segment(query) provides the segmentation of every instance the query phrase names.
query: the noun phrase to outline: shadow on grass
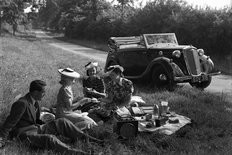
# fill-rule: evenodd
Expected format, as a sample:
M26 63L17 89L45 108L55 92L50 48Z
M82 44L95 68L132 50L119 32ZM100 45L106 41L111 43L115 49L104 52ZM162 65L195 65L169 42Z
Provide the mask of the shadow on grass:
M3 36L7 36L14 37L19 39L23 39L31 42L39 40L35 37L37 36L32 32L25 32L17 31L15 35L12 35L14 34L7 29L4 29L3 27L1 34Z
M16 36L22 39L24 39L28 41L33 42L38 40L38 38L35 38L37 37L33 34L30 34L22 32L21 31L19 35Z

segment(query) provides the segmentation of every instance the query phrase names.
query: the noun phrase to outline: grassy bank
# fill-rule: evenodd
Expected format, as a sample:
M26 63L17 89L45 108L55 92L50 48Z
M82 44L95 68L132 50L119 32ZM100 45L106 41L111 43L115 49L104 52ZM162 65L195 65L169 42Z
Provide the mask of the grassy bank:
M157 154L229 154L232 150L232 102L225 100L225 94L214 94L187 87L181 87L172 92L165 91L155 92L145 87L135 85L135 95L139 95L149 104L154 104L161 100L169 101L170 109L175 112L186 116L192 119L193 123L183 128L176 133L170 136L165 136L152 133L140 133L137 138L131 141L125 143L117 142L116 135L108 131L109 126L99 126L94 134L101 139L103 136L107 143L105 147L89 144L87 148L85 143L78 142L72 146L86 150L91 147L95 150L96 154L102 152L102 154L126 154L136 155L146 154L150 155ZM57 71L58 68L70 67L77 71L83 75L85 74L84 65L90 60L68 52L47 45L42 41L38 40L32 36L26 37L13 37L9 35L5 35L4 37L0 37L0 61L1 65L0 86L0 117L2 122L8 114L11 104L20 96L28 92L29 83L33 80L38 79L42 79L46 81L48 86L46 95L42 102L42 106L50 106L56 102L56 97L59 87L59 75ZM15 142L9 142L5 149L0 151L0 153L11 154L52 154L51 152L43 151L34 152L22 145ZM77 83L73 89L75 95L82 95L82 88L80 83Z

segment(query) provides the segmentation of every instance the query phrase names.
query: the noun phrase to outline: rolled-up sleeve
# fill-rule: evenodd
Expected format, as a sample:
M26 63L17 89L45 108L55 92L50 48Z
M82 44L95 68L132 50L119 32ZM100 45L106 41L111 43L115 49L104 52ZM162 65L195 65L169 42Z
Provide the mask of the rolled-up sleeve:
M132 81L125 79L124 78L123 87L124 85L124 89L128 94L132 93L131 94L134 92L134 89Z
M62 88L61 95L60 93L62 100L62 104L65 108L70 109L72 105L73 99L73 95L71 91L69 89L65 88L63 90Z

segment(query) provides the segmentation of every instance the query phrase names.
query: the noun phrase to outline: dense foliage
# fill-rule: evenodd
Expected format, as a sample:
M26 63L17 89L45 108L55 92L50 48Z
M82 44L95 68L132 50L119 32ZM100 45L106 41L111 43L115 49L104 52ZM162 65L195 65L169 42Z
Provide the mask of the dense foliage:
M149 2L143 7L135 6L135 2L142 2L139 0L114 0L114 4L108 0L46 0L46 7L41 7L38 17L35 21L37 25L46 28L51 28L56 30L65 32L66 37L72 38L94 40L100 40L106 42L109 37L114 36L123 36L138 35L144 33L167 32L175 32L180 44L191 44L199 48L203 48L211 55L229 55L232 50L232 46L231 42L232 38L232 8L226 8L218 10L207 7L205 8L194 7L188 4L183 0L154 0ZM16 19L23 19L22 8L22 4L26 0L10 0L11 6L5 9L4 18L9 24ZM36 0L28 0L31 1L36 2Z
M36 15L36 10L37 10L42 7L45 7L46 5L46 0L1 0L0 3L1 19L2 21L11 25L16 25L20 24L24 25L29 23L32 20L36 19L37 13ZM24 9L25 9L30 6L31 6L31 11L28 13L24 13Z
M138 35L144 33L167 32L175 32L181 44L191 44L198 47L206 49L211 54L220 54L218 53L228 54L232 49L232 44L230 44L230 40L232 40L232 10L228 8L218 10L210 8L199 8L188 5L185 1L179 0L155 0L148 3L143 7L135 7L134 4L135 0L118 0L116 4L113 4L104 0L88 0L84 1L66 0L47 0L47 7L40 11L39 23L46 27L53 28L64 31L67 37L74 38L83 38L93 40L101 40L105 41L112 36L121 36Z

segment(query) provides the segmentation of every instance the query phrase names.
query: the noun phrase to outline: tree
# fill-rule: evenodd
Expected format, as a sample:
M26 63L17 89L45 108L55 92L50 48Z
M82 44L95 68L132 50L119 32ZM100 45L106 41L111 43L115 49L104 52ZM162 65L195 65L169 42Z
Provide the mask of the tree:
M23 18L24 14L24 0L5 0L8 5L7 6L3 8L3 21L4 21L11 25L16 24Z
M46 6L40 8L36 22L38 26L41 26L45 28L45 29L49 27L51 23L60 11L59 1L55 0L47 0L46 2Z
M117 0L119 4L121 12L121 17L122 21L123 21L125 17L126 9L127 11L129 7L130 8L134 6L134 4L135 0Z

